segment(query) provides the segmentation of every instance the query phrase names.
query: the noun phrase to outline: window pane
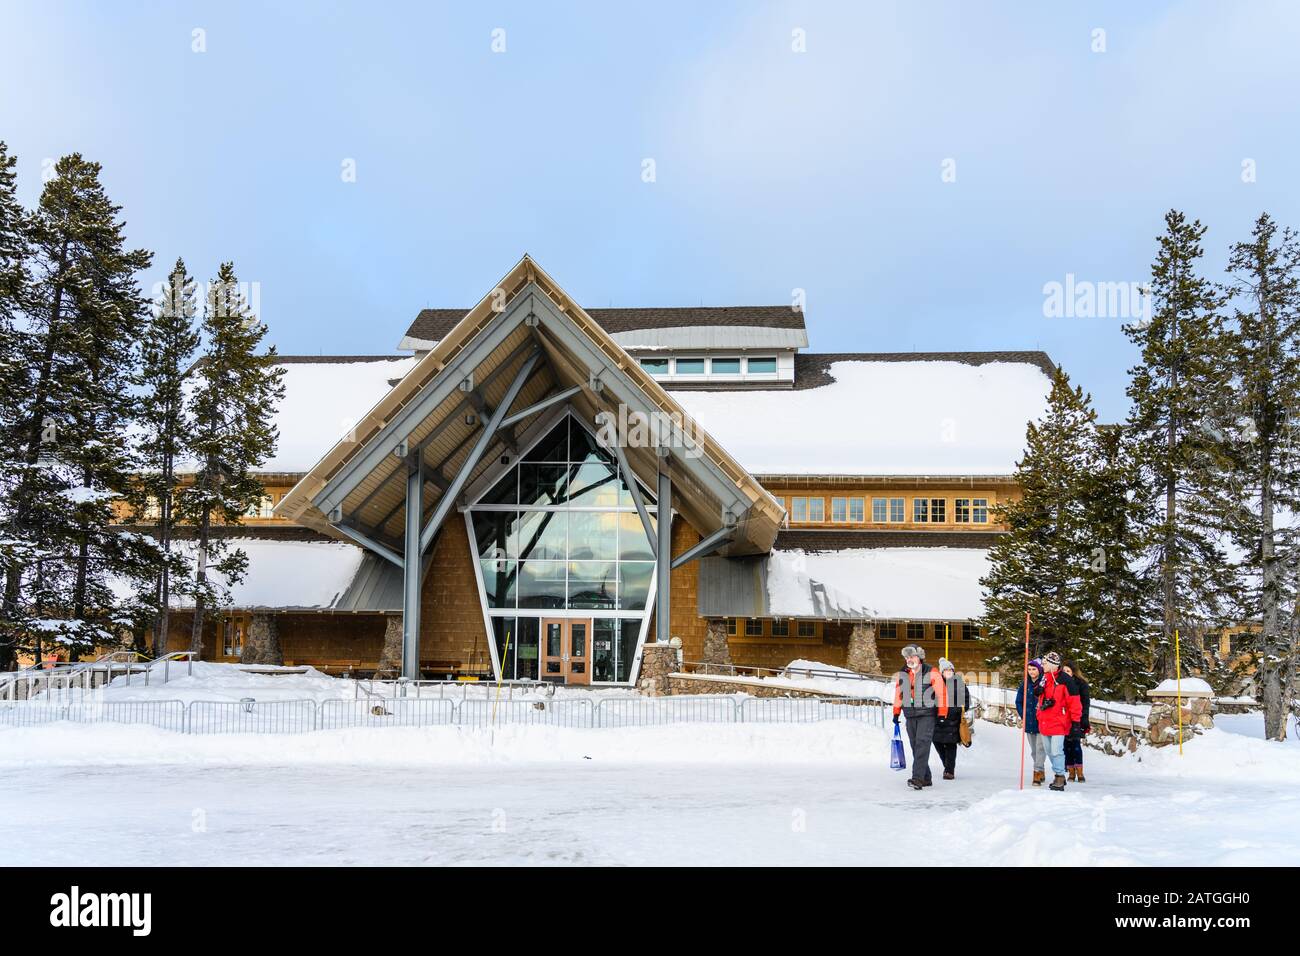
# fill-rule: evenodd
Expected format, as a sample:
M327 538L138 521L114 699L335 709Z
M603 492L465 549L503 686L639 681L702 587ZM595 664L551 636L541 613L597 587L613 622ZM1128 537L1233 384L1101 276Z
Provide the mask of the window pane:
M513 558L518 556L517 532L518 512L473 511L472 518L476 537L477 553L480 558Z
M773 637L787 637L789 634L789 619L773 619L771 622L771 632Z
M593 620L592 635L592 679L596 682L617 680L616 673L616 640L619 622L617 619L597 618Z
M815 626L814 622L808 621L800 621L798 624L798 636L810 638L815 636Z
M928 499L920 498L914 498L914 511L913 520L916 522L926 522L928 519Z
M639 514L623 512L618 514L618 559L623 560L653 560L654 556L649 540L642 525ZM656 527L656 519L654 515L650 515L651 527Z
M824 507L824 499L820 498L810 498L808 501L808 521L819 522L825 520Z
M752 374L771 373L775 373L777 368L776 358L771 357L765 357L761 358L749 358L747 366L748 372Z
M712 374L738 374L740 371L740 360L737 358L716 358L711 361Z
M697 359L676 359L676 373L680 375L691 374L704 374L705 368L705 362L703 358Z
M515 640L517 644L516 660L517 664L517 679L526 680L536 680L539 676L538 666L539 658L539 629L540 623L537 618L516 618L518 631Z
M654 562L621 562L619 566L619 607L623 610L645 610L649 588L655 565Z
M872 498L872 521L882 523L889 520L888 513L888 503L887 499L881 498Z
M862 522L864 519L864 499L860 498L851 498L849 501L849 520L853 522Z
M930 522L945 522L946 518L945 514L946 508L946 499L940 498L932 498L930 501Z
M517 562L506 560L490 560L480 562L484 585L486 603L489 608L511 608L515 606L517 572Z
M908 622L906 626L907 640L914 642L920 641L924 639L924 624L917 622Z
M802 497L796 497L791 499L791 520L795 522L802 522L807 520L807 499Z
M562 561L542 561L534 560L519 563L518 591L520 608L540 608L547 609L564 608L566 603L566 564Z
M897 640L897 622L882 622L879 626L879 638L882 640Z
M585 561L574 561L569 563L568 578L569 607L575 609L612 609L616 608L615 591L615 562Z
M526 462L520 465L520 503L526 506L543 506L559 504L564 502L566 495L568 466L561 464L538 464Z
M977 498L972 500L972 509L973 521L976 523L987 523L989 519L988 510L988 499L984 498Z
M625 682L630 680L632 664L634 660L642 622L640 619L621 619L620 633L617 654L616 680Z
M568 513L561 511L522 512L518 533L518 547L519 557L526 559L564 560L568 557L567 540Z
M548 434L523 456L524 462L563 462L568 460L568 415L548 433Z
M757 637L763 636L763 620L759 619L746 619L745 630L746 636Z
M568 556L570 560L614 560L617 555L617 541L618 523L623 516L614 512L570 512L569 517L569 533Z
M599 447L594 435L572 416L569 416L569 461L579 463L590 461L595 462L600 461L609 462L613 459L608 453Z
M965 523L970 521L970 499L964 498L958 498L954 500L954 521L958 523Z
M497 658L501 665L501 675L503 680L516 680L516 659L518 648L516 637L516 619L512 617L504 617L492 619Z
M518 504L518 467L513 467L480 499L480 503L489 504Z
M890 498L890 522L901 522L905 521L905 498Z
M572 466L568 496L571 505L589 507L593 506L614 508L618 506L620 488L615 468L605 463L590 463Z
M647 372L653 375L667 375L669 368L669 364L668 359L646 359L644 358L640 360L641 367Z
M832 521L843 522L847 520L847 498L835 497L832 500Z

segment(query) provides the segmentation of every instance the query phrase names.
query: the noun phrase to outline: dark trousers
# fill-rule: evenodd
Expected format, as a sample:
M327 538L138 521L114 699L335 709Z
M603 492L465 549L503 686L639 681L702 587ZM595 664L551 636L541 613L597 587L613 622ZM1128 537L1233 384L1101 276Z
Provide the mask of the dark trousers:
M945 772L954 773L958 747L958 743L945 743L937 742L934 745L940 757Z
M1072 740L1067 737L1064 745L1065 763L1067 767L1082 767L1083 763L1083 744L1081 740Z
M932 782L929 760L936 718L933 714L905 717L907 733L912 747L912 779L918 782L928 783Z

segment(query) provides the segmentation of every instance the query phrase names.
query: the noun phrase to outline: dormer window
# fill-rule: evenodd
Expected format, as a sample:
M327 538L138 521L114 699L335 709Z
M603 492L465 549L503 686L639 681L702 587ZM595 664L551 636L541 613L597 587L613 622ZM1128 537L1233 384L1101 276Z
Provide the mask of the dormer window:
M675 360L676 368L676 374L681 375L705 375L705 359L701 358L680 358Z
M711 370L713 375L740 375L741 367L739 358L715 358L711 360Z
M752 357L747 360L747 370L749 374L775 374L777 370L777 361L775 357Z
M665 358L641 358L640 363L643 370L652 375L667 375L669 372L669 359Z

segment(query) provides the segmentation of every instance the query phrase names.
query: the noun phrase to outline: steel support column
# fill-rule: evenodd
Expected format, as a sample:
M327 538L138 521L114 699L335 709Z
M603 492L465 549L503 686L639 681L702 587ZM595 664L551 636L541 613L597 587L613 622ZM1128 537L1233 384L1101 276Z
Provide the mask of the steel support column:
M402 677L419 680L421 575L422 568L421 531L423 478L422 455L416 450L407 455L406 507L403 564L402 666Z
M657 498L657 584L655 612L656 616L656 640L660 643L667 643L671 636L671 589L670 585L671 565L671 518L672 481L669 471L669 460L666 456L659 459Z

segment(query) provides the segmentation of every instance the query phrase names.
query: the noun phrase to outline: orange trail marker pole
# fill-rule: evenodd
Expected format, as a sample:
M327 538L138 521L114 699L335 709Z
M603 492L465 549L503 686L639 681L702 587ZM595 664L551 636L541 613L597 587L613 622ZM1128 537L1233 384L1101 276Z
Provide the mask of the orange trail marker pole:
M1025 618L1025 641L1024 662L1022 674L1022 688L1023 692L1021 712L1021 725L1022 729L1020 755L1019 789L1024 790L1024 773L1026 738L1026 723L1025 719L1029 702L1029 691L1027 673L1030 631L1030 615L1026 611Z

